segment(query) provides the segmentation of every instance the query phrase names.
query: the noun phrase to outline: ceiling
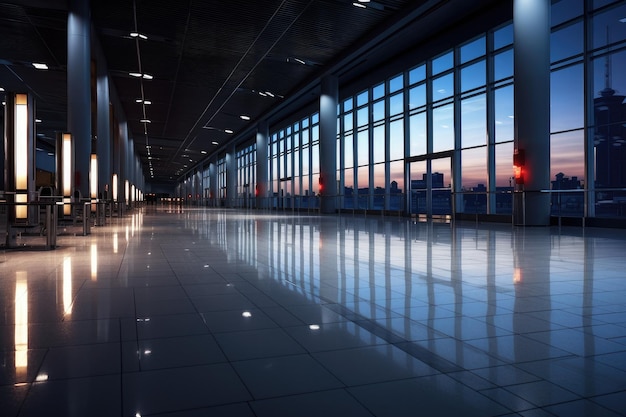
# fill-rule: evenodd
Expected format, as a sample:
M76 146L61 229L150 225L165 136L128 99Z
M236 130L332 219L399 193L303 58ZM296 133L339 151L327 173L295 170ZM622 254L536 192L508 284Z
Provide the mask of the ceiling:
M381 63L398 57L408 49L444 27L460 25L464 17L498 1L379 0L363 3L367 8L355 7L350 0L181 0L92 0L91 7L94 41L99 43L123 114L115 114L119 120L126 120L147 182L158 184L173 184L202 159L224 150L226 142L250 139L256 121L278 116L281 108L300 106L315 100L314 94L301 94L314 88L321 75L336 74L350 81ZM67 130L67 87L66 74L67 52L67 0L0 1L0 86L7 91L31 91L37 99L38 147L54 149L55 133ZM41 71L31 65L36 62L47 63L49 70ZM132 77L131 72L150 74L152 79ZM148 100L150 104L139 103L138 99ZM250 120L242 120L241 115L249 116ZM368 65L357 68L366 60Z

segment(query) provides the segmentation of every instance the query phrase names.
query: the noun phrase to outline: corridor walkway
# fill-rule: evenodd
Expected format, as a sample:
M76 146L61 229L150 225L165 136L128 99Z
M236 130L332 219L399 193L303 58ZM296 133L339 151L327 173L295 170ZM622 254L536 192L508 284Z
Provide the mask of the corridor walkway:
M512 228L510 224L416 223L407 218L299 215L209 209L157 210L152 205L102 227L94 227L90 236L59 236L57 250L0 250L0 416L15 416L328 416L626 416L626 235L625 231L572 228Z

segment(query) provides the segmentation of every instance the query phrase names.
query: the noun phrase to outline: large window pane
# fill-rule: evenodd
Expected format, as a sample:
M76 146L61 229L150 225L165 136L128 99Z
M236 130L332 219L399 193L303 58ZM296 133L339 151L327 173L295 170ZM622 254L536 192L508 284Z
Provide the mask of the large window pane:
M370 207L368 207L369 187L369 166L367 166L358 168L357 176L358 186L358 209L366 209Z
M357 127L361 127L367 125L369 122L369 109L368 107L364 107L357 110Z
M454 104L451 104L433 109L433 151L438 152L450 150L454 149Z
M425 155L427 151L426 130L426 113L422 112L410 117L409 121L410 127L410 149L409 156Z
M487 149L485 145L484 147L463 150L461 154L461 166L462 190L473 190L477 188L484 189L488 181L487 170Z
M353 135L349 134L351 135L346 135L344 139L344 164L345 168L350 168L354 166L353 145Z
M373 120L374 122L382 120L385 118L385 100L381 100L379 101L374 103L373 106Z
M580 130L551 135L550 157L551 189L555 191L564 190L569 190L562 193L555 192L551 194L553 215L576 216L582 216L584 205L584 192L578 193L571 191L573 190L582 189L584 185L584 138L583 129Z
M409 109L415 109L426 105L426 84L421 84L414 87L409 90Z
M449 74L433 79L432 83L433 87L432 96L433 94L432 101L435 102L447 98L451 97L454 93L454 73Z
M404 94L401 92L390 97L389 100L389 113L391 116L395 115L400 114L403 112L404 108Z
M514 50L510 49L498 54L494 56L494 81L498 81L513 76L513 67L514 63L513 56L513 51Z
M513 154L514 150L513 143L504 143L495 146L496 182L496 214L510 214L512 211L512 192L514 184L513 183Z
M376 86L372 88L372 100L376 100L383 97L385 94L385 85L386 84L382 83Z
M582 15L584 2L579 0L560 0L553 3L551 9L551 22L552 26L554 26L576 17Z
M390 175L389 208L391 210L402 210L404 207L403 193L404 187L404 161L396 161L390 163Z
M464 68L461 71L461 88L462 92L468 91L476 88L485 86L486 82L486 65L484 60Z
M343 208L354 208L354 170L352 168L344 170L344 203Z
M368 91L364 91L358 95L356 100L357 106L358 107L359 107L368 103Z
M482 145L486 144L487 131L486 122L486 98L484 94L461 101L461 142L463 148Z
M305 175L310 175L310 166L309 147L304 147L302 150L302 174Z
M593 68L594 76L594 131L596 187L621 188L626 187L626 99L625 95L626 89L626 72L622 70L626 64L626 51L595 59ZM617 196L602 196L603 199L612 199Z
M594 16L591 23L593 32L593 48L597 48L626 39L626 24L622 22L622 19L626 17L626 4L622 1L620 6L611 8Z
M385 162L385 124L377 126L373 129L374 140L373 141L373 155L372 155L374 163Z
M476 148L462 151L461 158L461 166L463 198L463 212L468 213L486 213L487 201L486 194L488 178L487 171L487 148L485 147Z
M495 141L500 142L509 141L514 139L514 109L513 86L512 85L495 90L495 94Z
M401 74L389 80L389 92L392 93L398 91L403 88L403 84L404 78L403 74Z
M449 52L438 57L432 60L432 71L433 75L435 75L450 69L453 67L454 59L452 50Z
M494 49L496 50L505 46L511 45L513 42L513 24L509 24L499 29L494 32Z
M582 21L561 29L551 34L551 45L550 50L551 58L551 62L558 61L575 55L582 54L583 50L583 25Z
M425 65L421 65L409 71L409 84L412 84L411 85L424 80L426 77Z
M374 198L373 209L378 210L383 210L385 207L386 192L385 175L385 163L373 165L373 172L374 182L373 186Z
M396 160L404 158L404 119L400 119L394 121L390 123L390 160Z
M563 69L552 73L551 76L551 110L550 114L551 122L551 132L556 132L584 127L584 80L583 68L582 64Z
M319 173L319 145L317 144L312 147L312 174L316 174Z
M343 108L344 112L347 112L353 109L353 99L351 98L347 98L349 99L344 100L343 104Z
M483 36L460 47L460 58L462 64L466 62L470 61L484 55L486 50L485 37Z
M369 154L369 136L367 131L363 131L358 133L357 138L357 155L358 165L361 166L366 165L370 163Z

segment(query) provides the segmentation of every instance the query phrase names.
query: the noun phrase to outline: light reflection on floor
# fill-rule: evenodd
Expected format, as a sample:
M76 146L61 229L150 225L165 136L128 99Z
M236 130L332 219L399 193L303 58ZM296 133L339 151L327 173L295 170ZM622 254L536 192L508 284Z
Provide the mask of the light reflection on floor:
M405 218L299 215L207 209L161 210L146 208L122 219L109 219L109 225L92 228L89 236L60 235L56 251L24 249L0 251L0 402L3 416L72 415L134 416L165 415L293 416L516 415L626 415L626 233L622 230L566 228L519 228L498 224L414 222Z

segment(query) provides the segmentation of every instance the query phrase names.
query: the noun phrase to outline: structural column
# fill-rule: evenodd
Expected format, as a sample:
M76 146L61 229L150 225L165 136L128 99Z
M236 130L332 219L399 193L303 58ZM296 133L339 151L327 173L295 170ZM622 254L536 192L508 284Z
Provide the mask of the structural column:
M217 160L215 156L209 163L209 197L210 201L209 205L212 207L218 207L217 201L218 197L218 183L217 164Z
M320 112L320 174L319 178L320 184L320 213L334 213L337 207L337 203L336 158L337 124L338 86L338 81L336 76L327 76L321 79Z
M111 191L109 185L111 181L111 143L112 145L111 135L109 81L105 64L99 59L97 67L97 136L96 147L98 159L98 191L102 198L107 200L111 199Z
M514 0L514 75L515 113L514 117L515 135L515 151L520 157L517 162L521 169L522 184L517 185L519 191L524 193L515 193L514 212L514 224L539 226L550 225L550 194L540 191L550 189L550 12L551 2L547 0Z
M268 122L264 121L259 123L256 138L256 188L255 192L256 202L256 207L265 209L269 207L269 197L267 193L268 189L268 149L269 127Z
M68 0L67 46L67 83L68 115L68 129L73 136L75 143L75 188L80 191L82 198L89 197L89 177L91 146L91 84L90 79L91 75L90 20L89 2L82 0Z
M235 207L237 204L237 166L235 145L234 144L230 146L229 150L226 155L226 192L227 206L231 207Z

